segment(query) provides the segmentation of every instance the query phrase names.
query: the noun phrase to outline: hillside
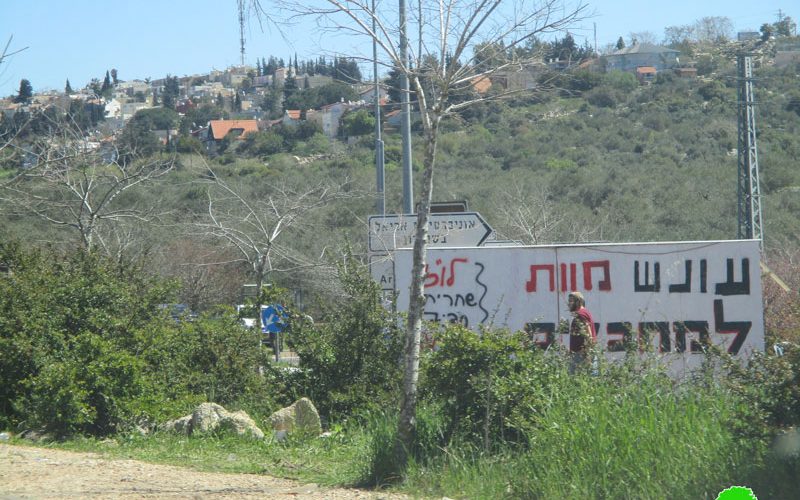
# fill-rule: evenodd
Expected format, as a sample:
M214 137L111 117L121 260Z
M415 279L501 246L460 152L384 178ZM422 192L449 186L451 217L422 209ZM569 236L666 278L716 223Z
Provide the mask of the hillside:
M562 79L560 91L484 103L443 124L434 192L434 200L465 200L497 230L499 237L536 245L555 242L712 240L736 238L737 142L735 68L723 47L714 54L714 64L699 78L680 78L664 72L652 85L641 86L632 75L614 71L604 75L578 72ZM314 268L312 262L333 262L347 245L357 254L365 254L367 217L375 212L373 142L370 134L348 144L327 139L312 129L307 135L279 136L267 131L249 140L232 143L224 155L214 158L179 152L175 169L142 189L130 189L118 198L119 208L149 207L148 222L120 219L105 228L105 250L133 257L145 256L159 273L180 279L184 285L183 300L198 308L237 301L240 284L252 279L249 266L234 262L237 253L196 223L207 222L210 181L215 175L242 196L264 200L284 189L296 194L322 181L337 185L347 194L314 211L307 211L276 240L275 271L268 278L307 292L326 292L323 277L329 267ZM765 247L769 253L795 254L800 244L800 172L796 167L800 153L800 111L796 86L797 64L776 69L766 57L756 69L757 128L763 199ZM36 244L72 245L79 240L73 227L51 224L30 211L21 210L5 196L1 208L0 232ZM400 212L402 190L399 135L386 129L387 212ZM290 152L270 154L269 143L277 137ZM415 158L421 158L421 139L414 142ZM5 169L2 176L9 180L15 171ZM160 152L155 158L168 159L170 154ZM40 195L50 188L41 186L35 188Z

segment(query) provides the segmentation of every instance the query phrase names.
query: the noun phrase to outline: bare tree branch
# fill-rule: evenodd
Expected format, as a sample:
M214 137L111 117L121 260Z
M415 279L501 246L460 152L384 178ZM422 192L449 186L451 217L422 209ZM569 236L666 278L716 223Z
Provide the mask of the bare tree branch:
M112 248L101 232L106 231L109 237L115 232L114 226L125 220L150 222L158 216L155 207L142 208L130 203L118 203L118 198L128 191L150 182L155 182L173 169L173 159L143 159L125 164L104 157L97 145L90 142L68 116L66 121L52 121L52 133L32 143L29 149L36 153L35 164L29 168L22 168L11 178L0 186L0 198L9 206L12 213L24 216L32 215L54 225L71 228L77 233L82 246L89 251L98 245L112 256L118 255L120 246ZM122 232L111 238L122 244Z

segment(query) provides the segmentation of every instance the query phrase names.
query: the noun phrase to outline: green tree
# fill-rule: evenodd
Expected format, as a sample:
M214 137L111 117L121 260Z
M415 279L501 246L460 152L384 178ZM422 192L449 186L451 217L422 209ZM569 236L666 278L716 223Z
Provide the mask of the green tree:
M777 35L785 37L790 37L795 35L797 26L794 20L788 16L784 16L781 12L779 15L779 19L774 25L774 30Z
M332 75L335 79L352 84L361 82L362 75L357 63L354 59L343 57L337 57L334 62L334 74Z
M69 79L67 79L66 82L65 87L65 91L64 91L67 96L71 95L73 92L73 90L70 84Z
M765 23L761 25L760 31L762 35L761 37L762 41L766 41L775 34L775 30L774 25L769 23Z
M284 100L289 101L292 97L298 90L297 82L294 76L292 75L286 77L283 88ZM290 109L285 106L284 105L284 109Z
M346 136L359 136L373 133L375 129L375 118L367 109L360 109L354 112L346 113L342 118L342 133Z
M171 76L168 74L165 80L164 89L161 96L162 100L163 108L174 109L177 100L180 96L180 85L177 76Z
M336 285L339 292L338 299L327 307L326 316L331 319L323 325L311 324L299 318L292 323L292 344L308 374L299 390L311 396L324 416L346 417L359 410L380 408L390 404L396 404L396 395L400 380L400 368L397 362L402 350L402 334L397 326L398 322L382 303L379 286L370 277L365 267L359 264L351 255L346 255L344 263L337 266Z
M137 111L133 118L128 122L138 122L142 123L150 130L164 130L177 128L180 118L179 114L172 109L164 108L147 108Z
M30 81L26 79L20 80L18 93L14 100L15 103L26 103L32 98L33 94L33 89Z
M140 157L148 157L161 150L161 144L147 122L143 120L137 120L131 119L123 129L118 141L118 148L120 151L120 159L123 164L130 164Z
M109 71L106 72L102 85L100 89L100 95L107 98L110 97L112 90L112 86Z
M624 40L622 36L620 36L617 41L615 46L617 50L620 50L626 47Z
M95 78L92 78L88 86L92 91L98 97L102 95L102 84L99 79Z
M118 74L117 69L112 68L110 73L112 80L113 85L116 86L117 86L119 82L118 78Z

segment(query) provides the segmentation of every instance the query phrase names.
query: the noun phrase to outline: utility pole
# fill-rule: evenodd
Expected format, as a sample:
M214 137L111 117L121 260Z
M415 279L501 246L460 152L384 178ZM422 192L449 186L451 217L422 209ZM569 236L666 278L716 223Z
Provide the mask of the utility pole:
M750 54L740 52L737 56L737 62L738 84L737 88L738 112L738 140L737 144L738 158L738 239L757 239L763 251L763 231L759 174L756 136L755 113L755 103L753 93L752 59Z
M244 66L245 50L245 38L244 34L245 22L245 11L244 0L238 0L239 26L240 24L240 51L241 65Z
M410 112L410 87L407 73L410 68L408 58L408 45L405 0L399 0L400 47L401 64L405 67L401 70L401 92L402 96L401 113L402 154L403 168L403 214L413 214L413 188L410 127L411 129Z
M385 179L384 166L384 145L381 135L381 125L380 98L378 74L377 51L377 42L375 36L373 36L373 65L375 120L375 150L377 203L376 201L377 214L385 215L385 194L384 183ZM372 0L372 30L374 35L376 32L376 9L375 0Z

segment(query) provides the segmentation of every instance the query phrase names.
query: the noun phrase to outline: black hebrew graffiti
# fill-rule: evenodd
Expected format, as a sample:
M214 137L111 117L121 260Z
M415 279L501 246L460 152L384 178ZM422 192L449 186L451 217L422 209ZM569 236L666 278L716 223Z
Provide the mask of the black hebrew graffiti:
M532 322L525 324L524 331L530 335L534 343L542 349L546 349L552 345L555 341L555 335L556 323L552 322Z
M611 322L606 325L607 339L606 349L610 352L621 352L625 350L625 342L631 334L632 330L632 324L629 322Z
M653 280L651 284L649 273L650 271L650 262L644 262L644 283L640 283L640 263L638 260L634 262L634 292L660 292L660 264L657 262L653 263Z
M734 259L728 258L726 262L727 277L726 282L716 284L715 293L722 296L737 295L750 295L749 265L749 258L743 258L741 262L741 281L736 281L734 277Z
M738 354L752 326L752 322L748 321L734 321L726 322L724 318L723 302L722 299L714 299L714 306L715 332L723 334L736 334L729 347L728 352L734 355Z
M480 262L470 262L470 259L463 257L455 257L448 260L436 259L432 267L426 266L425 283L424 281L426 304L424 316L427 321L458 323L470 327L470 318L477 319L477 323L482 323L487 320L489 313L481 302L489 288L480 280L486 266Z
M684 282L680 284L672 284L668 286L669 293L691 293L692 260L688 259L684 261L685 275Z
M645 351L645 346L649 344L653 335L658 335L659 340L658 347L658 352L663 353L670 352L671 350L669 322L660 322L639 322L639 342L641 351Z
M690 321L677 322L673 323L673 330L675 331L676 347L676 352L681 353L686 351L686 336L690 331L698 334L699 341L695 340L691 340L690 352L695 353L702 353L705 346L710 343L709 326L707 321Z
M738 282L735 278L734 265L734 259L728 258L726 262L726 281L715 284L715 294L723 296L740 295L750 295L750 267L748 258L741 258L741 278ZM644 293L655 293L661 291L661 271L659 262L652 262L652 277L651 273L651 262L645 261L641 262L637 260L634 263L634 291ZM693 261L690 259L685 259L684 264L684 270L683 281L670 284L667 289L669 293L692 293ZM706 259L699 259L699 293L708 293L708 265Z

